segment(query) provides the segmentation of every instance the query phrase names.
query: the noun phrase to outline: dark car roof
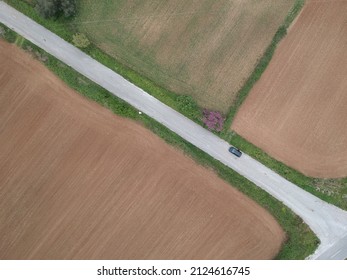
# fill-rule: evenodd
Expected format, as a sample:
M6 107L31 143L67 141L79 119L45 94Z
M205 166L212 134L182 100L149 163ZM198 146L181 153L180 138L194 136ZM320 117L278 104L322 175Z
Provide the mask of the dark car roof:
M242 155L242 152L238 149L234 147L230 147L229 150L229 152L239 157Z

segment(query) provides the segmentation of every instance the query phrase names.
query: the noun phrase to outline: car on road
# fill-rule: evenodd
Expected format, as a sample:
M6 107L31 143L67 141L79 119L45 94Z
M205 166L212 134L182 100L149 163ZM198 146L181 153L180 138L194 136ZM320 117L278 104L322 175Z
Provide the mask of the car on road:
M231 146L229 149L229 152L233 154L238 157L241 157L242 153L239 149L236 148Z

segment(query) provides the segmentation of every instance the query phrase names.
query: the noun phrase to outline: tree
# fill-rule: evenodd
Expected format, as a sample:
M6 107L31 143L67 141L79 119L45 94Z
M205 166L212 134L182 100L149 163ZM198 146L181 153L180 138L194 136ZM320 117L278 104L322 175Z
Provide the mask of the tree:
M73 35L73 44L77 47L81 48L85 48L89 46L90 44L90 42L88 38L82 33L77 33Z
M76 13L76 0L36 0L36 8L42 17L47 18L57 17L63 14L66 18L74 16Z
M59 1L55 0L36 0L36 8L41 16L45 18L48 18L55 17L59 11Z
M68 18L74 16L76 13L76 0L61 0L60 3L60 9L64 16L64 17Z

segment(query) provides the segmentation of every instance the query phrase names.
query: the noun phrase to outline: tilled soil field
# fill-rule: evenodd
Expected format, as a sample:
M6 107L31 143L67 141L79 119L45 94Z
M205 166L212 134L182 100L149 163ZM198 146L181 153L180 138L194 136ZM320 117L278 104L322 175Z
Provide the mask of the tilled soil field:
M115 116L109 111L85 99L67 87L41 64L16 47L0 42L0 226L0 259L270 259L277 254L285 237L284 233L278 224L268 212L220 179L211 171L199 166L192 160L135 122Z
M232 127L236 132L277 159L311 177L330 178L347 177L347 26L347 1L331 1L308 1L303 11L285 39L281 43L275 54L271 63L242 106L235 119Z

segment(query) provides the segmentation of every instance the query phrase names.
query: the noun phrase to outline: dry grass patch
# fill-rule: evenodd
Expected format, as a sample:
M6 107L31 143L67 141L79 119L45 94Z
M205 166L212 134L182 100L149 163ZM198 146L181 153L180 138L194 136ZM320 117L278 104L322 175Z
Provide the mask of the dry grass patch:
M267 0L263 1L247 0L219 0L215 1L207 0L184 1L180 0L164 1L150 1L146 0L128 1L121 0L103 1L81 0L80 11L74 25L78 30L87 34L102 49L122 62L166 88L178 93L191 95L197 100L200 106L222 111L226 113L231 105L237 93L254 68L256 63L270 43L275 33L293 5L294 0Z

